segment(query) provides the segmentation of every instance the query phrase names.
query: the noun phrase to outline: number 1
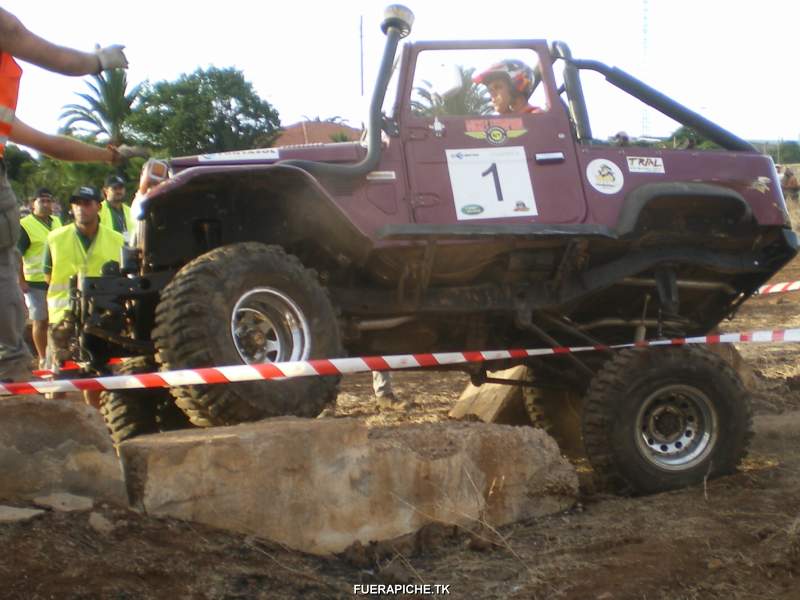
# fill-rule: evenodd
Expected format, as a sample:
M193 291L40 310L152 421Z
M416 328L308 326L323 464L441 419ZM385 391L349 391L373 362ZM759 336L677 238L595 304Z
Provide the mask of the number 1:
M493 177L494 184L498 201L501 202L503 201L503 196L501 187L496 163L492 163L488 169L482 173L482 177L484 177L491 173Z

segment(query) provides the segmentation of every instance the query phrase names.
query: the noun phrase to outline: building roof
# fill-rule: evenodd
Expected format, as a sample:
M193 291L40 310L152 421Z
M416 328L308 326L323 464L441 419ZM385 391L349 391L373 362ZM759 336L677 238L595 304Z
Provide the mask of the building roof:
M335 140L331 137L343 133L347 135L349 140L360 140L362 130L336 123L320 121L302 121L297 123L283 127L283 131L274 142L273 146L284 146L314 143L330 143Z

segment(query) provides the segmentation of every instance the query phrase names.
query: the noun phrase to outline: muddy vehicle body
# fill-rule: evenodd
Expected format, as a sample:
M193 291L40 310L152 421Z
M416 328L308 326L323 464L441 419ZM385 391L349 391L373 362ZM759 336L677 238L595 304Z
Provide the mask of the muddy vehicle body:
M387 40L364 141L275 148L171 159L169 179L151 190L142 204L137 247L125 251L120 272L80 280L75 310L80 333L80 358L99 370L114 356L139 356L139 367L181 368L327 357L480 349L627 343L637 340L703 334L711 331L797 253L774 164L746 142L614 67L572 58L567 45L536 40L407 43L398 68L392 69L398 41L409 32L411 14L392 6L383 25ZM532 417L545 419L567 409L578 416L577 438L601 478L619 489L647 492L683 485L732 470L746 450L750 429L749 398L734 372L722 361L702 349L648 349L531 359L525 397ZM536 98L543 111L521 115L460 114L420 100L420 89L430 84L423 67L451 54L455 64L480 53L499 56L523 52L536 73ZM316 415L336 396L336 378L322 377L275 382L173 388L178 408L197 426L227 424L281 414ZM613 145L593 139L581 82L582 71L600 72L611 84L716 142L718 151ZM116 440L158 428L158 410L141 411L144 394L163 406L165 391L107 393L105 414ZM470 368L474 382L486 380L485 366ZM390 79L396 95L384 101ZM428 100L453 96L426 94Z

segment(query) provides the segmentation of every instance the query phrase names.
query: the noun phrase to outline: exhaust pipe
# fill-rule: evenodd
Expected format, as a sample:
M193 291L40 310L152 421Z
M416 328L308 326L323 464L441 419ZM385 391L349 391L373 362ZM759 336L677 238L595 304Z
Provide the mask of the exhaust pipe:
M381 28L387 39L370 105L367 147L367 154L360 162L346 165L324 163L300 159L291 159L280 161L275 164L296 166L316 175L328 175L346 177L361 177L374 170L379 163L381 155L381 127L382 115L381 110L392 71L394 59L399 41L409 35L414 19L413 11L399 4L387 6Z

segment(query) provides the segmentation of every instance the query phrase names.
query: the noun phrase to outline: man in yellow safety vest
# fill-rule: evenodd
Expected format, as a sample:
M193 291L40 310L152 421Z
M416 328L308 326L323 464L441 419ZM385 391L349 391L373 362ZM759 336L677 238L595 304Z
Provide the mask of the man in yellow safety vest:
M43 264L44 275L49 284L47 299L51 333L65 319L70 308L70 279L75 275L100 276L104 264L110 261L119 261L124 239L121 234L100 223L98 216L102 200L96 189L88 186L82 186L69 199L75 219L74 223L62 227L51 232L47 237L47 244ZM85 392L84 396L88 404L99 407L99 392ZM50 344L52 352L57 350L51 335Z
M136 227L136 221L132 215L130 207L123 202L125 194L125 181L118 175L109 175L106 179L103 194L106 201L101 204L100 215L100 223L122 234L125 239L126 243L130 243Z
M39 359L40 367L43 366L47 341L48 314L46 301L47 285L44 274L43 267L47 236L53 230L62 226L61 220L53 214L53 200L51 192L46 188L39 188L32 202L32 213L20 220L21 229L17 247L21 257L21 284L32 323L32 337Z

